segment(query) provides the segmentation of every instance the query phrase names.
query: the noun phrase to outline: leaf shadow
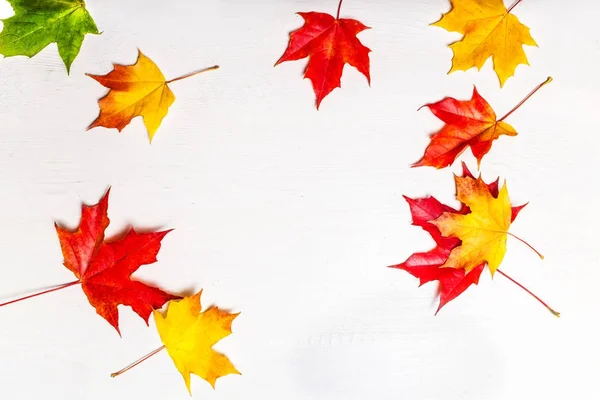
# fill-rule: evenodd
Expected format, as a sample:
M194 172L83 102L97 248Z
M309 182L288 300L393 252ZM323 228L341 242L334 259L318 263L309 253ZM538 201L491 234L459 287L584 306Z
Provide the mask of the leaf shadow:
M187 287L179 291L178 291L177 295L181 296L182 297L189 297L194 295L199 291L194 288L195 287L190 285L190 286Z

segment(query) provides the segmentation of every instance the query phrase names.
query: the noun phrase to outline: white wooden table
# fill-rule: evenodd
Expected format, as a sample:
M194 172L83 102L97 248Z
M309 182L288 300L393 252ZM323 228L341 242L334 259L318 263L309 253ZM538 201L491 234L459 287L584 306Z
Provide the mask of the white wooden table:
M103 35L87 37L68 77L53 44L32 59L21 57L0 60L0 300L73 279L63 263L53 221L77 226L82 202L93 205L111 184L110 235L130 224L144 228L176 228L165 239L156 264L142 268L137 276L174 291L204 288L203 301L241 312L233 326L234 334L217 345L244 375L219 379L216 391L196 376L191 379L195 399L443 400L600 399L597 381L600 355L598 313L598 191L600 52L597 25L600 5L593 1L525 0L514 13L529 27L540 48L526 48L531 67L522 66L501 90L489 61L482 70L447 74L452 52L445 46L460 36L428 25L450 8L447 0L347 0L341 13L373 27L358 36L372 51L372 87L354 68L346 67L341 88L334 91L316 112L310 81L301 79L305 61L272 66L287 46L288 33L303 24L295 11L335 12L337 1L87 0L88 7ZM484 272L480 283L435 316L435 284L418 288L416 278L386 267L432 245L427 233L410 225L409 209L401 194L417 197L430 194L455 206L452 173L460 173L460 163L449 169L409 168L422 154L430 134L442 125L422 104L448 96L469 99L473 84L501 115L550 74L555 79L509 119L520 135L500 138L481 164L485 180L506 179L514 203L530 202L511 229L545 254L545 261L511 238L502 267L563 313L558 320L506 279ZM122 340L94 311L77 287L0 309L0 397L10 399L106 400L111 399L188 399L183 381L165 351L114 380L109 374L160 345L152 320L149 328L127 308L121 311ZM85 130L98 113L97 100L106 90L83 73L107 74L113 63L133 64L138 48L155 61L169 78L217 63L222 69L172 84L177 99L150 146L140 118L121 132L100 128ZM0 3L1 17L13 15L9 4ZM468 151L461 158L475 170L474 157Z

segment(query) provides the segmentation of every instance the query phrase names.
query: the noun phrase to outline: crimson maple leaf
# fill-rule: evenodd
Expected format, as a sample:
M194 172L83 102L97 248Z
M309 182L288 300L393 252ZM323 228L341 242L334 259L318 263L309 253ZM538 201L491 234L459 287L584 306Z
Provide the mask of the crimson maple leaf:
M118 322L118 304L130 306L147 324L151 312L162 307L167 301L180 298L159 289L131 279L131 275L142 265L154 263L161 246L161 241L170 230L161 232L139 233L133 229L129 230L123 238L110 242L104 241L104 232L110 223L107 213L110 188L97 205L89 206L83 205L80 225L76 231L70 231L55 224L64 258L64 264L78 279L87 298L98 314L104 318L120 333Z
M341 86L340 80L345 63L350 64L363 74L370 85L370 65L369 54L371 50L363 45L357 37L358 33L370 28L356 20L339 18L342 1L340 1L336 18L329 14L316 12L301 12L297 13L305 20L305 25L295 31L291 32L288 47L275 66L283 62L309 58L304 77L311 80L316 97L316 104L317 110L323 99L336 88Z
M409 205L413 220L412 224L420 227L429 233L437 245L431 251L414 253L404 262L390 267L404 270L420 280L419 286L432 281L439 281L439 288L440 302L436 314L445 305L457 297L473 284L478 284L479 278L485 266L484 262L466 274L464 269L446 268L439 268L445 263L453 249L461 244L460 238L452 237L443 237L437 226L429 222L436 219L445 212L467 214L470 210L463 204L460 211L441 203L433 197L414 199L404 196ZM498 197L498 179L488 185L492 196ZM525 205L512 208L511 223L515 218ZM463 176L474 178L466 165L462 162L463 170Z

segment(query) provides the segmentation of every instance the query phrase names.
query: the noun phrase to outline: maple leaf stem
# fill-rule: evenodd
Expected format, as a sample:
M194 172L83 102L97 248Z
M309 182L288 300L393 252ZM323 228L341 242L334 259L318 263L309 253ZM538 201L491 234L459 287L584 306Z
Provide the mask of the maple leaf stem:
M0 307L8 305L28 299L36 297L45 294L60 290L81 283L78 279L77 281L75 281L60 285L51 289L23 297L10 301L3 303L0 304Z
M513 8L514 8L523 0L516 0L507 10L507 14L511 12Z
M343 0L340 0L339 3L336 16L336 19L339 19L340 17L341 5L342 7Z
M126 367L122 369L121 370L111 374L111 377L116 377L122 374L143 362L144 361L158 353L164 349L166 349L164 345L159 348L146 355L140 359Z
M548 77L545 81L541 83L536 87L505 115L500 119L497 121L499 122L503 121L505 119L518 109L521 106L534 94L542 87L547 84L551 82L553 80L552 77Z
M524 290L538 301L548 309L551 313L557 317L560 317L560 313L551 308L550 306L533 293L524 286L509 276L499 269L495 270L503 276Z
M524 240L513 234L509 232L507 232L507 234L518 240L523 243L536 253L543 261L544 257L538 250L537 250L527 242Z
M179 77L166 81L167 84L180 80L185 79L198 74L209 71L218 69L219 68L218 64L213 66L209 67L195 71L193 72Z

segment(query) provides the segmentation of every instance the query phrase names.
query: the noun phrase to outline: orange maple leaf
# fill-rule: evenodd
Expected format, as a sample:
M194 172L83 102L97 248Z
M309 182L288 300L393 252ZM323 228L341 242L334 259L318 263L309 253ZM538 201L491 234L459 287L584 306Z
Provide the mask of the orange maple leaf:
M168 84L207 71L217 69L216 65L167 81L156 64L138 50L138 58L135 64L127 66L114 64L114 70L104 76L85 74L91 77L110 90L107 95L99 100L100 114L87 130L100 126L108 128L116 128L119 132L130 123L132 119L138 116L142 116L151 142L162 121L167 114L169 107L175 102L175 97Z
M420 160L412 165L413 167L424 166L430 166L440 169L451 165L461 153L469 146L478 162L478 169L484 155L488 153L494 141L502 135L514 136L518 134L513 127L503 121L515 111L538 90L547 83L551 82L552 78L548 77L544 82L540 84L510 111L504 117L497 119L494 111L487 101L480 96L475 86L470 100L462 101L447 97L435 103L427 104L421 107L428 107L435 116L442 120L445 124L440 130L431 136L431 142L427 147L423 156Z
M297 13L305 20L305 25L290 34L289 44L285 52L277 62L275 66L283 62L297 60L309 57L304 77L311 80L316 97L316 104L317 110L323 99L336 88L341 87L340 81L345 63L353 66L366 77L370 85L370 65L369 54L371 50L363 45L357 37L357 34L369 28L357 20L339 18L342 2L340 0L336 17L325 13L313 12L301 12Z

